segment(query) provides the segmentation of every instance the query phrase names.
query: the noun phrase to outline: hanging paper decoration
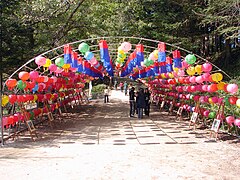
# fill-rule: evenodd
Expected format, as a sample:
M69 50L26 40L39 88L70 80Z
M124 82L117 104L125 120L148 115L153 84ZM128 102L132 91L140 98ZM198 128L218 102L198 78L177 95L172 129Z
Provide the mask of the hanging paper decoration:
M134 51L134 52L130 54L128 59L126 63L125 64L125 65L122 69L120 75L122 77L124 77L130 74L133 70L135 62L136 56L136 51Z
M6 81L6 85L10 91L11 90L17 85L17 80L15 79L11 79L11 78Z
M64 63L67 64L71 64L72 62L72 49L70 45L69 44L65 44L67 45L64 45Z
M135 64L135 68L136 66L140 67L141 66L141 62L144 62L144 46L141 44L137 44L136 47L136 55Z
M180 51L178 50L176 50L172 52L173 56L173 63L175 68L182 68L181 57Z
M103 66L106 70L109 76L113 77L114 76L113 69L112 61L109 54L108 47L106 40L100 40L99 46L100 48L100 58L102 63L103 61ZM123 46L123 50L127 52L131 49L131 44L126 42L125 42Z
M72 58L71 67L74 68L78 68L78 53L76 52L72 52Z
M170 57L166 57L166 68L167 72L172 72L173 71L172 62L172 58Z

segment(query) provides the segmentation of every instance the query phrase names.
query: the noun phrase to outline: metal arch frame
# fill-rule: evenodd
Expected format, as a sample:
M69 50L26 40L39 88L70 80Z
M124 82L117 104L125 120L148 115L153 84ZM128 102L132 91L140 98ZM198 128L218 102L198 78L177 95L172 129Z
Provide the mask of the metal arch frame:
M151 42L157 44L162 41L160 41L144 38L140 37L136 37L132 36L133 37L123 36L111 36L107 37L99 37L84 39L77 41L72 42L66 44L73 45L83 42L98 40L103 39L103 40L112 39L123 39L123 41L130 40L138 40L140 44L141 41ZM183 51L187 53L193 54L202 61L210 63L211 65L217 69L217 71L221 72L231 79L231 77L224 71L206 59L192 52L173 44L167 43L165 42L167 46L169 46L175 49L178 49ZM55 58L62 56L64 54L58 54L57 52L57 50L63 49L64 45L62 45L45 52L41 54L38 55L41 56L45 56L50 53L57 53L58 55L58 56L54 56L51 60L52 60ZM9 76L9 78L13 77L15 74L23 68L25 68L25 67L31 70L33 70L33 69L27 66L27 65L35 60L35 57L28 61L20 67ZM145 47L155 49L157 48L153 46L149 46L145 45ZM113 45L117 45L117 43L110 43L108 44L109 46ZM97 47L98 45L93 44L95 45L90 45L90 49L92 47ZM110 50L115 50L115 55L117 52L117 47L116 49L112 49ZM95 50L91 52L99 52L99 50ZM5 84L4 82L3 91L4 91ZM74 49L75 52L78 49ZM148 52L149 54L149 50L144 52ZM166 52L170 53L172 52L168 51ZM39 67L35 69L35 70L39 69ZM135 45L137 44L133 44L131 45Z
M74 42L68 43L67 44L71 45L75 45L84 42L99 40L104 39L102 40L114 39L118 39L124 41L134 41L132 40L138 41L138 44L142 42L142 41L154 43L158 44L161 41L144 38L140 37L128 36L110 36L108 37L97 37L79 40ZM228 74L212 63L210 62L206 59L192 52L173 44L167 43L165 44L170 47L176 49L181 50L187 53L194 54L196 57L200 59L197 63L201 62L201 61L210 63L213 67L217 69L216 71L221 72L231 79L231 78ZM63 49L65 44L63 45L62 45L47 51L41 54L38 55L41 56L47 56L49 53L49 56L51 55L51 58L49 57L48 58L52 61L58 57L63 56ZM15 71L8 77L8 79L13 77L18 72L22 69L25 68L32 70L38 70L38 68L40 72L40 67L38 67L34 69L30 67L26 66L35 60L35 57L25 63ZM0 117L1 137L2 145L4 144L3 133L2 109L2 107L0 107L0 108ZM111 48L108 50L112 50L114 52L108 52L113 54L116 56L118 49L117 44L114 40L114 43L108 43L109 46L116 46L116 50ZM156 49L156 47L146 45L144 46L150 49ZM6 87L6 82L4 82L2 90L4 93L5 85ZM98 45L94 44L89 46L92 47L98 47ZM91 52L98 52L101 50L97 49L99 50L94 50ZM152 52L146 50L143 52L150 53ZM171 51L166 50L167 53L171 53ZM61 49L61 53L56 52ZM52 56L51 54L50 53L57 54ZM73 49L74 52L78 49ZM42 74L46 71L41 71ZM16 94L17 93L17 89L15 89ZM132 43L132 45L137 45L133 43ZM1 99L0 99L1 102L3 100Z

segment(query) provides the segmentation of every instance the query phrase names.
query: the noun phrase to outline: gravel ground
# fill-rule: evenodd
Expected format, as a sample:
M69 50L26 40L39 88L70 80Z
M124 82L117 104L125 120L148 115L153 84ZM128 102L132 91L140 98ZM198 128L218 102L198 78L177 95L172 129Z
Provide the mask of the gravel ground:
M225 135L224 140L218 141L209 138L209 131L197 129L196 131L189 129L187 121L177 121L174 116L169 116L164 112L159 112L153 105L151 110L150 117L145 117L140 120L128 117L128 97L118 91L113 91L110 97L110 103L104 104L102 100L93 100L88 104L83 104L72 109L68 107L68 113L63 113L61 120L56 116L52 129L47 124L39 125L37 128L38 137L35 142L32 142L27 132L22 134L15 140L8 140L5 146L0 148L0 180L11 179L85 179L176 179L239 179L239 166L240 168L239 151L240 143L239 139Z

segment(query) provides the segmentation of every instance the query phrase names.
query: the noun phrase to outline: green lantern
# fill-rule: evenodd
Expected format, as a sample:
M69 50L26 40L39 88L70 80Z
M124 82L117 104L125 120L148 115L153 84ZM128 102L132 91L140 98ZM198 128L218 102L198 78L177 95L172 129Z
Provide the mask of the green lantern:
M191 54L188 54L185 59L188 64L194 64L196 62L196 58L195 55Z
M214 112L210 112L208 116L209 118L214 119L216 117L216 113Z
M78 46L79 51L83 54L84 54L89 51L90 51L90 48L88 44L84 42L82 43Z
M17 83L17 87L21 90L24 90L26 87L26 83L21 80L20 79Z
M64 64L64 59L61 57L60 57L55 60L55 64L59 67L62 67Z

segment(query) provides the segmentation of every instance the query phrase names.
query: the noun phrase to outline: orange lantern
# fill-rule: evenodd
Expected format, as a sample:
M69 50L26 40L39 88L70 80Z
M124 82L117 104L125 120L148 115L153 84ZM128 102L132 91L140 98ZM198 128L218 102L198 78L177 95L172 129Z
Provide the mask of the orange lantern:
M29 73L25 71L20 72L18 75L20 80L21 79L23 81L25 81L29 79L30 77Z

